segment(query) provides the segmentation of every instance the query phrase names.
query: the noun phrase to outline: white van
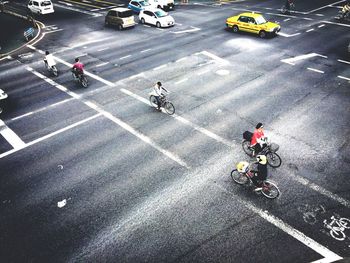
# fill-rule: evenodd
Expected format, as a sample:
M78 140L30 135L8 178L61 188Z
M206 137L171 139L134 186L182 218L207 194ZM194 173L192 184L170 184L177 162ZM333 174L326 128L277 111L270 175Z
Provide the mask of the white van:
M174 0L146 0L149 4L155 8L159 8L165 10L165 11L174 10L175 7Z
M52 2L49 0L30 0L28 4L28 8L29 8L31 12L39 14L46 14L53 13L54 11Z

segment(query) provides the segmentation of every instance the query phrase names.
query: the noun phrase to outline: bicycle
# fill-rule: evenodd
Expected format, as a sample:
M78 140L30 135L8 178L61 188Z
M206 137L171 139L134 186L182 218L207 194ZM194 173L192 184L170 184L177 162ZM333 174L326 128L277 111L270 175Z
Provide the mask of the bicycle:
M276 153L279 149L279 145L275 143L271 143L266 140L266 145L258 154L266 155L267 159L267 162L271 167L276 168L280 167L282 163L282 160L280 156ZM247 131L243 133L243 136L242 147L244 151L249 157L253 157L254 147L251 146L251 138L253 135L251 132Z
M284 14L289 14L293 11L290 10L295 9L295 4L293 3L291 3L289 4L290 8L287 8L286 4L285 6L284 4L281 8L281 13Z
M243 162L239 162L236 166L237 169L235 169L231 171L231 177L235 183L242 185L246 184L253 185L253 182L251 178L254 176L254 172L250 170L250 165L248 162L242 161ZM261 190L259 190L264 196L270 199L274 199L278 197L280 195L280 191L276 184L268 180L263 180L262 183Z
M77 72L74 70L72 70L72 75L74 80L79 82L80 83L82 87L87 88L88 86L88 80L84 73Z
M57 77L58 75L58 70L56 66L55 65L49 66L49 65L45 59L44 58L44 62L47 69L53 76Z
M335 239L341 241L345 240L346 236L344 232L346 228L347 229L350 229L350 220L346 218L342 218L336 219L333 215L331 218L332 221L328 224L326 219L323 222L325 227L329 229L330 229L330 235Z
M163 97L159 97L160 101L160 107L164 109L167 114L172 115L175 113L175 108L173 104L168 100L167 96L161 96ZM152 107L158 108L158 105L156 96L153 94L151 94L149 98L150 103Z

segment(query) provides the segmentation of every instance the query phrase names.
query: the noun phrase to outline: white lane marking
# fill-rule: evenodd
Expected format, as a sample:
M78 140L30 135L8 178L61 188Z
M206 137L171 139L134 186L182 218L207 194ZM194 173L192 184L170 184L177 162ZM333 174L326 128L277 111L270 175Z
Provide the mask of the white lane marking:
M11 154L16 152L20 150L28 147L42 141L52 137L63 132L78 126L97 117L101 116L101 114L100 113L80 121L61 129L54 132L46 135L28 143L23 147L22 148L14 149L11 150L4 153L0 154L0 159Z
M301 60L307 59L309 58L316 57L318 56L323 58L327 58L327 56L325 56L315 53L308 53L310 54L306 54L290 58L286 59L282 59L281 62L287 63L293 65L294 65L294 62Z
M181 58L175 61L175 62L179 62L183 61L187 59L187 57L182 57L184 58Z
M266 13L266 14L274 16L288 17L291 18L299 18L296 16L292 15L288 15L273 13Z
M133 79L140 77L144 77L145 75L143 72L138 74L137 74L130 77L129 78L130 80Z
M99 49L96 51L100 52L106 50L110 49L108 48L110 47L107 47Z
M181 31L169 31L172 33L177 34L186 33L195 32L201 30L200 28L195 27L191 26L192 29L185 30Z
M8 142L14 149L20 149L24 148L26 144L21 139L16 133L11 130L0 118L0 133Z
M347 61L339 59L336 61L343 63L350 64L350 61Z
M44 33L47 34L57 32L64 30L62 29L58 29L56 30L52 30Z
M339 23L335 22L327 21L319 21L326 24L340 25L338 26L350 27L350 24Z
M310 14L311 13L325 8L332 7L332 5L336 5L340 3L344 2L344 0L340 0L340 1L333 3L330 5L326 5L312 10L307 12L307 14Z
M311 71L317 72L318 73L322 73L322 74L325 72L317 69L316 69L308 67L307 69Z
M277 34L283 37L293 37L298 35L302 33L288 34L282 32L278 32Z
M197 73L198 76L205 74L209 72L210 72L210 70L207 70Z
M305 178L294 174L293 176L289 177L290 178L295 181L303 185L308 187L317 192L325 196L338 202L344 206L350 208L350 201L347 200L331 192L316 184L311 182L307 179Z
M325 15L321 14L315 14L316 16L323 17Z
M347 80L350 81L350 78L349 78L342 76L338 75L337 77L341 79Z
M175 81L175 85L185 82L189 79L187 78L185 78L180 80L176 82Z
M102 16L102 14L86 11L79 9L69 6L66 6L61 4L55 3L55 6L62 7L60 8L66 9L77 12L85 14L96 17L98 17Z
M232 147L233 147L233 143L230 141L225 139L206 129L199 126L180 116L175 113L176 114L170 115L170 116L183 123L198 131L215 140L227 146ZM148 105L149 105L149 101L146 99L128 90L122 88L120 91Z
M83 103L89 107L97 111L97 112L118 125L141 140L148 144L163 154L179 164L180 165L190 170L190 166L185 163L179 156L164 149L150 138L135 129L110 113L104 110L94 103L88 100L82 98L77 94L69 90L63 86L48 78L40 73L29 67L26 69L31 72L40 78L52 85L71 96L78 99ZM95 76L91 72L90 75ZM102 79L99 76L98 79ZM108 82L110 81L105 81Z
M166 64L159 66L155 68L153 68L153 72L154 71L167 67L167 64Z
M147 49L140 51L140 53L143 53L151 51L153 49Z
M45 107L43 107L39 109L25 114L12 118L11 121L17 120L30 115L40 112L45 110L56 106L67 102L72 100L72 98L68 98L70 99L66 99L62 101L55 103Z
M325 24L322 24L317 27L320 28L321 28L325 26Z
M313 21L315 19L305 17L303 18L302 19L310 21Z
M122 60L130 57L131 57L131 55L127 55L125 56L124 56L118 59Z
M315 29L310 29L305 32L308 32L315 31L313 30Z
M96 67L99 67L109 64L109 62L106 62L96 65Z
M225 65L229 65L230 63L230 62L213 54L207 51L203 51L199 52L199 53L209 57L211 58L220 64Z
M287 19L282 20L285 22L286 22L290 20L291 20L291 18L287 18Z
M73 4L61 1L58 1L58 2L69 6L73 6Z

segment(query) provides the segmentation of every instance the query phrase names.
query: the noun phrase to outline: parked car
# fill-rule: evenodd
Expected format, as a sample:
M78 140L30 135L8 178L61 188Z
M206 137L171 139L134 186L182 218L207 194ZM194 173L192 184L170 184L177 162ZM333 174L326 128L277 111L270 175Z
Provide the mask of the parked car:
M171 16L166 12L161 9L152 9L148 10L144 10L140 12L139 17L139 19L143 25L145 23L154 25L159 28L162 27L167 27L174 26L175 22L172 16Z
M166 11L172 10L176 9L175 8L174 0L146 0L152 7L162 9Z
M114 8L109 10L105 18L105 25L113 25L117 26L120 31L124 28L130 27L134 27L136 23L135 22L134 16L132 10L131 10L127 8L123 8L119 7L121 8Z
M131 0L128 5L128 8L132 10L137 13L140 13L140 11L150 8L152 6L149 3L143 0Z
M227 18L226 22L226 26L234 31L234 32L243 31L249 32L257 34L262 38L264 38L268 35L276 35L281 29L280 25L276 23L267 21L261 14L255 13L246 12L232 17Z
M54 12L54 10L52 2L49 0L30 0L27 6L32 13L43 14L49 14Z

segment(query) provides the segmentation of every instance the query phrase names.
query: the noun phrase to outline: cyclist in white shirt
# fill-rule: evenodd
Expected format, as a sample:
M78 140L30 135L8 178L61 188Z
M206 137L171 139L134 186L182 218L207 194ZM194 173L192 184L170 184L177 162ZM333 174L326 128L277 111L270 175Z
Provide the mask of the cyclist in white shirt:
M158 81L155 85L153 89L155 94L156 100L157 98L157 102L158 108L156 109L160 110L161 104L161 98L165 97L166 93L170 92L165 88L163 87L161 82ZM164 90L165 92L165 93L163 92Z
M53 54L50 54L48 50L47 52L46 50L45 55L44 61L48 68L52 68L51 67L56 65L56 63L52 55Z

